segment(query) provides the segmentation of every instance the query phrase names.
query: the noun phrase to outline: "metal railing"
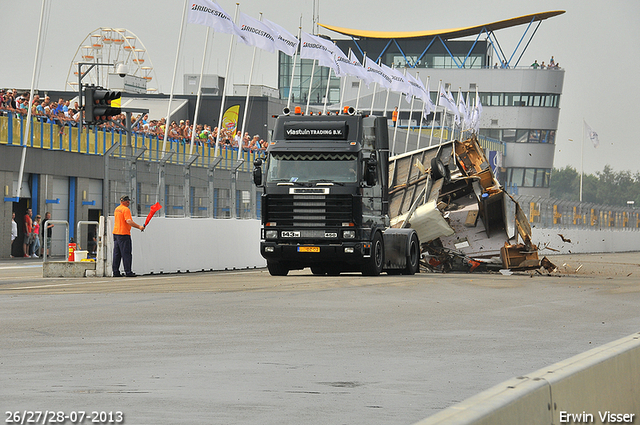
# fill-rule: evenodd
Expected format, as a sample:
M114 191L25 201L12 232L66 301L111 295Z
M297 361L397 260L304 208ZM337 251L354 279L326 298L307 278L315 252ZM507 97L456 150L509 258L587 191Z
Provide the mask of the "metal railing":
M567 201L522 195L513 196L518 202L527 216L531 224L546 228L569 228L599 230L619 230L640 231L640 210L635 208L611 206L573 201Z
M68 245L66 245L69 241L69 222L62 220L48 220L47 225L53 225L60 224L65 226L65 261L68 261L69 255ZM48 249L47 244L48 238L46 229L43 233L43 245L44 243L43 250L44 251L43 258L43 262L47 262L47 251Z
M104 155L112 146L119 144L118 151L111 154L115 157L125 157L141 149L145 149L142 159L155 162L161 161L165 153L163 149L164 142L158 136L149 134L136 132L132 133L131 146L127 146L127 139L125 131L87 128L80 132L77 127L43 122L41 117L32 117L32 130L26 146L36 148L94 155ZM24 140L24 127L26 123L26 117L20 114L5 111L5 115L0 115L0 143L10 145L23 146ZM255 158L263 156L264 152L260 150L243 150L239 152L238 148L220 144L219 149L219 156L222 160L217 167L224 169L232 169L240 157L245 159L244 164L240 171L250 172ZM167 152L175 152L169 162L176 164L183 164L189 161L192 155L190 144L179 140L168 139L166 145ZM215 158L215 146L197 144L193 147L193 155L197 156L194 166L208 167Z

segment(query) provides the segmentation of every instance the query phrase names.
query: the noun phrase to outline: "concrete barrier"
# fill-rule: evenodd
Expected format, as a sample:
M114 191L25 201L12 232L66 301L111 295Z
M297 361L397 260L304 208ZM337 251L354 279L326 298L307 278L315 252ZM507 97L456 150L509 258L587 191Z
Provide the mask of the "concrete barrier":
M611 423L638 423L640 416L640 332L573 357L525 376L511 379L421 421L415 425L457 424L491 425L512 424L547 424L580 423L606 424Z
M547 246L560 251L552 254L587 253L618 252L623 252L640 251L640 233L632 230L600 230L557 228L545 228L533 227L532 232L532 240L540 248ZM567 240L571 240L571 242L566 242L559 236L560 234ZM542 253L551 253L549 250Z
M132 270L138 274L185 272L217 270L240 269L266 267L266 262L260 254L260 226L260 220L219 219L177 218L155 217L144 232L132 228L133 260ZM109 277L112 273L111 264L113 246L111 234L115 217L109 216L105 240L106 244L105 272ZM133 219L139 224L144 224L144 217L137 217Z

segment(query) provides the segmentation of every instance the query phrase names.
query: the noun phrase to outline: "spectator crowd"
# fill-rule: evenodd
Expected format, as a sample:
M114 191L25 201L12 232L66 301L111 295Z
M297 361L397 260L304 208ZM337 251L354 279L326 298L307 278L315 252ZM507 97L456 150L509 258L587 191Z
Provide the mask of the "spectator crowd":
M79 126L80 120L84 118L83 113L76 101L72 107L70 101L59 98L57 102L51 100L49 96L42 98L36 94L33 98L31 114L38 121L56 125L60 135L64 135L66 130ZM195 128L195 134L194 143L198 146L207 146L214 147L219 136L221 147L241 148L248 151L265 150L267 146L267 142L258 135L251 136L247 131L242 137L236 128L218 130L218 126L213 128L206 124L198 124ZM16 90L2 89L0 93L0 110L26 116L28 112L30 94L29 90L19 94ZM136 116L133 120L133 132L149 135L164 139L166 122L165 118L157 119L149 119L148 114ZM190 145L194 129L189 120L180 120L179 123L173 120L169 125L167 140ZM125 131L116 121L124 125L126 117L123 112L114 120L96 126L102 130L116 132Z

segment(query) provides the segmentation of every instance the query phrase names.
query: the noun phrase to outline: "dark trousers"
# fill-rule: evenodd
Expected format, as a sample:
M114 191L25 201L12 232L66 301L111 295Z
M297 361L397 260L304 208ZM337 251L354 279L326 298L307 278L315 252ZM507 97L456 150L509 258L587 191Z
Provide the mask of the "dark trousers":
M131 267L132 263L132 244L130 235L121 235L113 234L114 241L113 260L112 267L114 277L120 275L120 263L123 262L125 273L127 275L132 273Z

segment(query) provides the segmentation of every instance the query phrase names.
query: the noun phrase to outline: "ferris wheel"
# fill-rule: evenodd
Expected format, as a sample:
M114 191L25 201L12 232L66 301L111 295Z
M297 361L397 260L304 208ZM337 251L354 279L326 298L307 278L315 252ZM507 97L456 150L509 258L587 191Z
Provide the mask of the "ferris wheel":
M123 64L127 66L129 75L133 75L146 80L147 92L152 93L158 90L156 81L157 77L150 58L142 41L134 34L126 29L106 28L98 28L87 35L78 48L73 59L70 63L66 85L74 90L78 90L78 63L105 63L114 64L114 67ZM115 68L100 66L95 66L87 72L87 67L83 68L84 75L82 82L83 86L93 84L104 87L108 87L108 74L114 72Z

